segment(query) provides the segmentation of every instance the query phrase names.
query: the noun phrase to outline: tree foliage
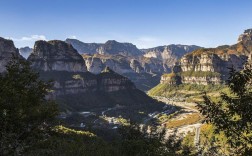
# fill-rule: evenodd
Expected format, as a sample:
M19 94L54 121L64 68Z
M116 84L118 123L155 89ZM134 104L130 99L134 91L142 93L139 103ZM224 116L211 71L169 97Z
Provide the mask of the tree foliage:
M121 136L121 139L117 144L120 153L118 154L125 156L131 155L132 156L175 156L190 155L192 151L188 147L182 146L182 139L177 136L176 134L172 134L167 137L166 133L167 134L165 129L161 129L156 127L150 127L142 126L134 124L132 124L128 126L120 127L119 132Z
M202 113L205 117L206 122L212 123L216 128L216 133L223 131L228 140L228 142L232 148L232 151L229 152L238 155L246 155L251 154L252 150L252 132L251 134L252 126L252 92L251 87L252 73L252 69L250 65L246 65L244 69L238 72L231 68L230 75L231 75L228 81L228 86L231 91L230 95L223 93L221 95L221 100L218 102L213 102L209 96L205 95L204 98L204 103L198 105Z
M31 147L35 143L48 137L48 129L55 116L57 113L57 108L55 103L51 101L46 100L46 96L51 86L51 82L44 82L39 79L38 73L33 72L28 62L24 60L17 58L13 58L6 67L6 72L0 74L0 142L0 155L18 155Z

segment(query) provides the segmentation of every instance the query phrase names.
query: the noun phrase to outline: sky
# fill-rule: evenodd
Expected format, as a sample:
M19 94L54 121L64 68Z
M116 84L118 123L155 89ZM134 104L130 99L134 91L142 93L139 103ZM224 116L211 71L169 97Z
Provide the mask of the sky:
M99 43L103 43L109 40L116 40L120 42L129 42L134 44L139 48L147 48L164 45L175 44L182 44L197 45L205 47L214 47L226 44L236 44L239 35L246 29L252 28L252 0L0 0L0 36L8 39L12 39L18 48L26 46L33 47L35 40L64 40L67 38L75 38L84 42L90 43L94 42Z

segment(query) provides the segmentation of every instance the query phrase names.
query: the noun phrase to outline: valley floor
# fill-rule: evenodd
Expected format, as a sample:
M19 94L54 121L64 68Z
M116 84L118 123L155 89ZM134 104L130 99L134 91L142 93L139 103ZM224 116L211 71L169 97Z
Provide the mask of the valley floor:
M202 124L201 122L202 118L198 109L197 108L195 103L181 102L173 101L168 98L155 96L157 97L153 97L160 101L164 102L164 103L173 105L181 108L178 112L173 115L170 119L162 123L162 125L166 126L168 130L167 131L167 136L176 133L176 135L180 136L184 136L190 132L194 132L198 132L198 134L196 133L196 136L199 136L199 131L196 129L200 129L200 128ZM199 137L194 137L197 138Z

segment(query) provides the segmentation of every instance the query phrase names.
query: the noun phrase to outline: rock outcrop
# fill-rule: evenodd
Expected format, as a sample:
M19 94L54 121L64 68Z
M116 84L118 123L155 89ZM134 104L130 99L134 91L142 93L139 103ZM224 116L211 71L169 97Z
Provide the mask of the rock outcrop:
M27 59L31 53L32 53L33 49L27 46L28 47L19 48L19 51L20 55L21 55L25 58Z
M18 51L18 50L14 45L13 41L12 40L8 40L0 37L0 73L5 72L6 70L6 66L9 61L14 57L21 57Z
M128 78L134 82L139 89L146 90L150 89L151 87L156 85L159 81L162 72L167 71L170 69L163 65L163 63L154 58L135 58L119 55L102 55L98 54L92 55L84 55L84 54L82 55L85 61L87 66L87 70L95 74L97 74L101 73L104 68L108 67L117 73L118 73Z
M238 42L251 41L252 39L252 29L248 29L246 30L245 30L243 34L240 35L238 39Z
M216 48L200 49L194 51L190 53L184 55L178 62L181 69L180 76L182 83L187 84L203 84L203 85L224 83L229 77L229 68L233 67L237 70L242 70L246 61L249 61L252 55L252 29L247 29L249 30L245 30L244 34L240 35L239 40L238 38L238 43L230 46L224 45L226 46L220 46ZM162 78L161 83L170 83L170 81L165 81L165 74Z
M165 64L169 66L169 67L173 66L175 62L179 59L185 54L193 51L197 49L201 48L201 47L193 45L176 45L172 44L172 45L165 46L161 46L153 48L148 49L144 49L141 51L145 52L144 56L148 58L156 58L163 62Z
M116 73L108 67L106 67L98 76L98 82L99 86L98 90L108 92L118 91L123 90L132 90L136 89L135 85L127 78L120 75Z
M47 41L49 42L43 41L38 41L35 43L33 52L28 58L28 60L32 62L32 67L39 70L46 71L57 71L78 72L85 72L87 71L84 60L83 59L81 55L73 48L71 44L68 44L62 41L54 40L52 41Z

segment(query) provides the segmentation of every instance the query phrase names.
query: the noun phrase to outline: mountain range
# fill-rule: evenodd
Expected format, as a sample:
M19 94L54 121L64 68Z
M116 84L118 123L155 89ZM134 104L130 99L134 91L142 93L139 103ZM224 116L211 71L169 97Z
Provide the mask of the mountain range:
M181 58L185 54L191 52L194 50L201 48L201 47L193 45L175 45L161 46L153 48L147 49L139 49L134 45L130 43L120 43L116 41L112 40L108 41L105 43L84 43L78 40L74 39L67 39L66 42L71 44L83 57L85 61L87 66L87 70L95 74L99 73L107 66L116 72L125 76L132 80L140 90L146 91L157 85L159 81L162 74L170 71L176 61Z

